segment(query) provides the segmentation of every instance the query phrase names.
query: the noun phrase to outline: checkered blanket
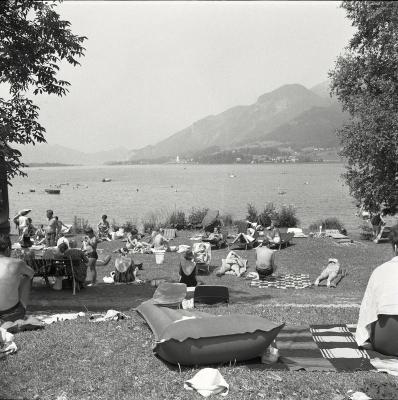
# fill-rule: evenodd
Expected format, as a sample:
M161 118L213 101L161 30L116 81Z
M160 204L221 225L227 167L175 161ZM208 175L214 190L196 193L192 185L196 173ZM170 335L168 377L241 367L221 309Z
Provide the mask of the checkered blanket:
M264 279L255 279L250 282L250 287L267 288L290 289L302 289L307 288L312 286L312 282L311 282L308 274L284 274L286 275L273 276L269 276Z
M314 325L303 327L285 327L279 334L277 338L277 347L279 348L280 360L274 367L291 370L324 371L362 371L375 370L370 361L370 357L367 351L359 349L355 341L353 334L357 325L340 324L342 325Z

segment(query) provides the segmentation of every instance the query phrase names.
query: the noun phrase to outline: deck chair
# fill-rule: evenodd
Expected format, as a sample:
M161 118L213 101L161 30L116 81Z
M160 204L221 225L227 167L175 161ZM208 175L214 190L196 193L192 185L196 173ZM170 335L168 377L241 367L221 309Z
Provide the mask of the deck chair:
M196 265L198 269L198 271L204 271L208 273L210 273L211 254L211 247L210 243L202 242L197 242L199 243L194 243L192 246L192 251L194 255L194 260ZM204 247L204 252L200 250Z
M169 229L163 229L163 235L166 240L171 240L177 237L177 230L175 229L171 229L171 228Z
M222 303L229 304L229 291L228 287L224 286L208 285L200 285L195 288L194 295L194 307L201 305L216 305Z
M290 243L290 242L294 237L294 233L292 232L280 232L280 242L278 243L268 243L268 247L272 248L276 248L280 251L283 247L287 247Z
M240 232L235 238L232 242L231 245L235 244L235 245L239 246L236 248L240 249L244 249L246 250L251 249L257 244L258 244L257 240L258 236L258 232L256 232L254 237L251 237L242 232Z

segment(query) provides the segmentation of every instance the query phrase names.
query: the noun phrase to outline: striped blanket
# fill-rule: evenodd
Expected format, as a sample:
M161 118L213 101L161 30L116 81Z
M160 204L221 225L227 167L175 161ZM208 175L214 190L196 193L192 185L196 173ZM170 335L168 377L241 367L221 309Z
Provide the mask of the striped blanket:
M265 288L292 289L302 289L307 288L312 286L312 283L309 277L309 274L283 274L285 275L273 276L269 276L261 280L257 279L253 279L250 283L251 287Z
M286 326L278 335L276 340L279 351L279 362L270 365L261 364L261 368L266 369L274 369L295 371L299 370L314 371L347 372L377 370L372 365L370 361L370 357L367 351L359 349L354 339L353 333L355 330L355 325L342 325L316 325L296 327L292 326ZM260 367L257 363L256 368Z
M370 364L370 357L366 350L360 350L355 341L353 334L356 328L356 325L343 325L312 325L309 327L286 327L279 334L277 338L277 345L279 349L281 363L289 370L295 370L304 369L310 371L347 371L372 370L376 369Z
M289 326L285 326L278 335L276 340L279 351L279 361L272 364L263 364L247 365L248 368L263 369L272 369L296 371L300 370L313 371L347 372L362 371L372 371L385 372L392 375L398 376L398 357L394 357L383 355L375 351L359 349L353 335L356 329L356 324L338 324L334 325Z
M177 230L175 229L164 229L163 235L166 240L170 240L175 238L178 235L176 234Z

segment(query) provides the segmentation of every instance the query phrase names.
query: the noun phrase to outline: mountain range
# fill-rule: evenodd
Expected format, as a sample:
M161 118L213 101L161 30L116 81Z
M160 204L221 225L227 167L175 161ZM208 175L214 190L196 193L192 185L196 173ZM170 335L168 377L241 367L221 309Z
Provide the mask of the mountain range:
M299 84L285 85L260 96L254 104L233 107L215 115L211 115L197 121L187 127L154 145L135 150L119 148L93 153L86 153L59 145L43 144L19 147L23 155L22 159L26 164L33 163L95 164L102 164L110 162L136 162L140 160L150 161L175 159L177 155L181 158L187 158L214 152L252 147L278 147L299 150L310 148L338 148L340 144L335 133L336 129L342 126L347 119L347 115L343 113L338 102L329 96L329 82L323 82L309 89Z
M169 157L174 158L178 155L182 157L188 157L203 151L216 148L222 150L255 146L266 147L272 145L288 146L299 150L310 147L336 148L340 146L335 131L346 121L347 117L342 111L340 105L329 96L328 83L324 82L310 89L298 84L285 85L273 91L260 96L256 102L250 105L233 107L217 115L208 116L152 146L147 146L142 149L131 151L130 160L151 160Z

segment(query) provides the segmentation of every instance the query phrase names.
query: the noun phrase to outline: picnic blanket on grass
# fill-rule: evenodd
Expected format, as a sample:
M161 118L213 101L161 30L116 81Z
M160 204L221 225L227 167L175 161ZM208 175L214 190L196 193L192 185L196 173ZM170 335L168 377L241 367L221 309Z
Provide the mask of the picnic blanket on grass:
M250 283L250 287L267 288L290 289L302 289L307 288L312 286L312 283L309 277L309 274L283 274L276 276L269 276L263 279L253 279Z
M356 325L339 324L337 325L287 326L281 330L276 339L277 346L279 350L279 358L278 362L268 365L261 365L265 369L271 369L297 371L299 370L314 371L344 372L365 371L376 370L371 363L370 357L367 351L359 349L356 343L353 335Z
M279 361L273 364L261 365L263 369L274 369L296 371L300 370L313 371L348 372L363 371L372 371L386 372L393 375L398 374L398 357L392 357L383 355L372 350L366 350L358 348L354 335L356 328L356 324L336 324L332 325L287 326L282 329L278 335L276 340L279 351Z

